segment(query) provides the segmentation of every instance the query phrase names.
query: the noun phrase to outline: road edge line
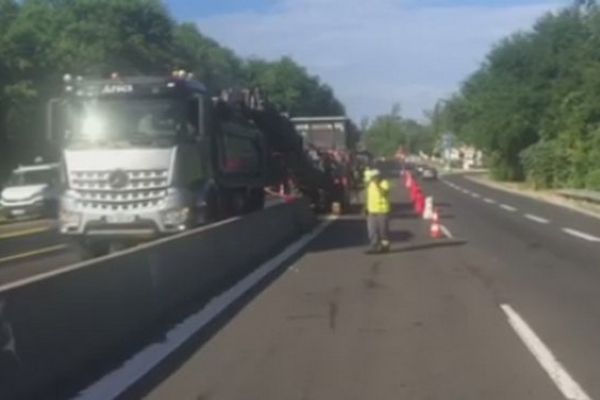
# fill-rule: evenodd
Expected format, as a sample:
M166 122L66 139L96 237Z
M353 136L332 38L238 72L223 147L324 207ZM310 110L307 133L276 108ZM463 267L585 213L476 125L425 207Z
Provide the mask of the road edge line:
M165 340L150 345L138 352L116 369L108 373L76 395L73 399L82 400L104 400L118 398L147 375L170 355L196 334L271 273L278 269L281 265L298 253L317 237L338 218L334 216L328 216L310 232L305 234L269 260L262 264L255 270L240 280L236 284L212 299L203 307L195 313L187 317L164 335Z
M535 333L522 317L508 304L501 304L500 307L506 316L509 324L518 336L545 371L566 399L573 400L592 400L589 396L571 376L561 363L556 358L552 352Z

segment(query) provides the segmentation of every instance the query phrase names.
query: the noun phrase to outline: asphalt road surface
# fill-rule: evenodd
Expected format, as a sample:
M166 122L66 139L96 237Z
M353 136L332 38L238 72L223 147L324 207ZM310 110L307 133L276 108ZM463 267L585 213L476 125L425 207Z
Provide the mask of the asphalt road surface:
M394 190L395 212L391 225L395 249L388 255L366 256L366 236L361 215L347 216L333 223L309 244L302 256L285 266L281 273L269 281L210 334L183 349L180 355L161 365L130 394L130 398L207 400L218 399L475 399L600 399L600 221L565 209L481 186L458 175L424 185L426 193L433 195L442 215L442 223L453 239L428 239L429 224L411 215L404 189Z
M57 232L56 222L47 220L0 224L0 285L49 271L81 260L79 253Z

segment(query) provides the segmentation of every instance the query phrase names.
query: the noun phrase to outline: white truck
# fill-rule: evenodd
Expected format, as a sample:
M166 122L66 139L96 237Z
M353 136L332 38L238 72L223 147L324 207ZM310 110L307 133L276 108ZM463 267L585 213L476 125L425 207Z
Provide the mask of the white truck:
M63 192L60 199L59 228L61 233L74 239L88 256L95 256L140 241L184 231L206 221L212 221L260 209L264 206L264 187L270 184L263 133L228 102L211 98L202 84L183 73L165 77L136 77L104 79L74 79L65 77L65 95L50 101L48 116L49 139L60 148Z

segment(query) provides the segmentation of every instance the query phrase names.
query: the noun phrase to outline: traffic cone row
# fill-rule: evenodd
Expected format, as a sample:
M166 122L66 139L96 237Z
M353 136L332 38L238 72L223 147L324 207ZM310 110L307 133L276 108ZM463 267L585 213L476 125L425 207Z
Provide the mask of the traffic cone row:
M431 219L430 232L430 237L434 239L439 239L443 237L443 235L439 219L439 211L433 207L433 197L426 197L423 192L417 181L413 179L412 174L407 170L404 175L404 185L409 191L410 198L414 208L415 213L425 219Z

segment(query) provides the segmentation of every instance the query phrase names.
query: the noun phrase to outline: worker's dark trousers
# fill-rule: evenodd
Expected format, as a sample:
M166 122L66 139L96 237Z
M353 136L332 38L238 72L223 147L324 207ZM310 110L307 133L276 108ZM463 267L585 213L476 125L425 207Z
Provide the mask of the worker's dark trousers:
M388 225L389 221L388 214L369 214L367 217L367 223L369 239L372 248L376 248L378 246L384 241L389 241L388 229Z

